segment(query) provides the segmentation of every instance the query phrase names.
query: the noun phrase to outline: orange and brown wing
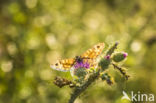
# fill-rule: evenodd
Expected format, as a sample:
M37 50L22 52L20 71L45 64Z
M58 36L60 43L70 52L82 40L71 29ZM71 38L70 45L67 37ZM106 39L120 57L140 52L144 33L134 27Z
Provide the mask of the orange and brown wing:
M56 69L54 70L65 71L63 72L69 71L75 62L75 59L65 59L63 60L58 60L56 63L52 64L51 63L51 68Z
M104 43L100 43L94 46L90 49L89 49L84 53L81 55L81 58L84 58L95 59L101 54L104 48Z

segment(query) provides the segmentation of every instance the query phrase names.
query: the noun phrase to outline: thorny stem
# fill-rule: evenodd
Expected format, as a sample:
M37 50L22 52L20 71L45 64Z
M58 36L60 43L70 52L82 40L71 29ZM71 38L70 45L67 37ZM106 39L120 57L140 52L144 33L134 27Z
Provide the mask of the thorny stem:
M88 86L89 86L97 79L98 79L100 72L100 68L97 72L91 75L90 76L86 82L81 86L79 87L75 87L75 88L72 94L71 93L71 97L68 103L74 103L75 99L84 91L86 90Z
M119 43L117 42L107 51L106 55L110 55L110 57L116 48L117 50L117 47Z
M119 70L122 75L126 78L127 81L130 76L126 74L126 71L122 68L113 63L112 64L114 67L115 68Z

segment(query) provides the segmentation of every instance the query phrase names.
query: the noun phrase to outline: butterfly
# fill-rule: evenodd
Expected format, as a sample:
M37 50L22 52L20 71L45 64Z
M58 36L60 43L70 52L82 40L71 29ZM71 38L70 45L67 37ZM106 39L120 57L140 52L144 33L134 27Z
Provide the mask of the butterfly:
M96 61L97 57L101 54L104 48L104 43L100 43L96 45L95 45L91 48L89 49L81 55L79 56L74 57L76 58L67 59L59 60L55 63L50 65L50 67L54 69L59 71L63 71L65 72L71 70L71 69L74 65L76 62L82 62L80 61L87 62L93 67L97 66L96 65Z

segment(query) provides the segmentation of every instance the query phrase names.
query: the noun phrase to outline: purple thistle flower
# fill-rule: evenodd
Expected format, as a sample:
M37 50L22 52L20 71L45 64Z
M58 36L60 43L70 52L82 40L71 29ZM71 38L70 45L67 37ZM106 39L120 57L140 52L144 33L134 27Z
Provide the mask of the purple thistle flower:
M126 58L128 55L128 53L123 53L124 58Z
M83 62L80 62L79 65L79 67L83 67L84 66Z
M90 66L91 65L87 62L85 63L84 64L84 68L88 69Z
M82 63L84 62L76 62L75 66L74 64L75 69L82 68L86 68L86 69L90 68L90 64L88 62Z
M74 67L75 68L79 68L79 65L75 64Z
M110 55L108 55L104 57L105 59L109 60L110 59Z
M79 64L77 62L74 66L74 68L77 68L75 69L79 68Z

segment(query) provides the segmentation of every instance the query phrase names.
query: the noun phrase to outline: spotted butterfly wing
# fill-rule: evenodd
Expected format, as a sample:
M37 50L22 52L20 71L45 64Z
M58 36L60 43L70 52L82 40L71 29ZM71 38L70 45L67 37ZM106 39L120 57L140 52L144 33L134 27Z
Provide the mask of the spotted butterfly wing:
M52 64L51 63L51 68L52 68L59 71L64 71L65 72L70 70L70 69L73 65L75 61L75 59L64 59L62 60L58 60L56 63Z
M101 54L104 48L104 43L100 43L94 46L92 47L94 48L89 49L81 55L81 58L84 58L95 59Z
M90 66L92 67L96 67L97 66L97 62L96 58L101 54L104 48L104 43L100 43L96 45L95 45L91 48L89 49L80 56L82 59L83 57L83 62L89 62Z
M100 43L96 45L92 48L90 49L89 49L79 57L83 59L83 62L88 62L91 66L95 67L96 61L95 59L100 55L104 47L104 43ZM65 71L63 72L69 71L76 61L76 59L74 58L70 59L59 60L55 63L51 65L51 68L56 69L54 70Z

